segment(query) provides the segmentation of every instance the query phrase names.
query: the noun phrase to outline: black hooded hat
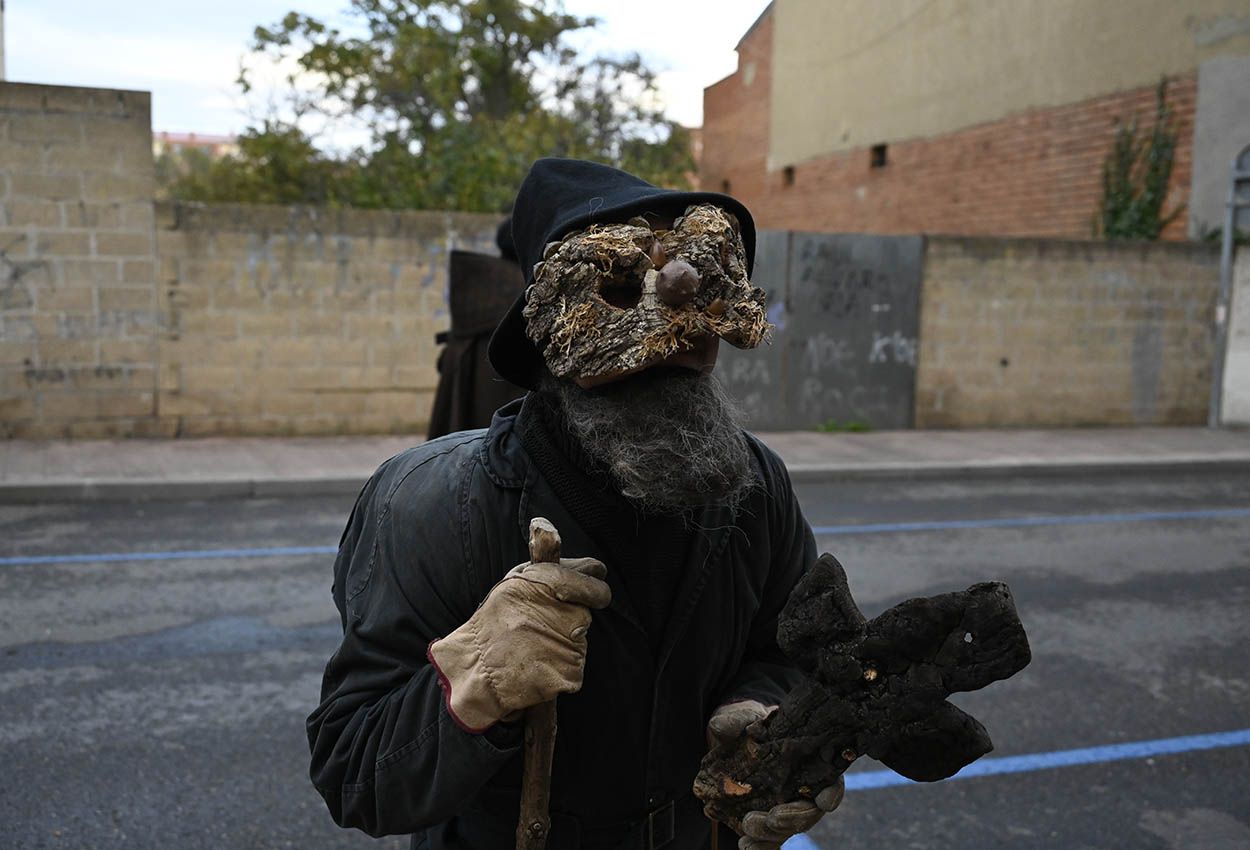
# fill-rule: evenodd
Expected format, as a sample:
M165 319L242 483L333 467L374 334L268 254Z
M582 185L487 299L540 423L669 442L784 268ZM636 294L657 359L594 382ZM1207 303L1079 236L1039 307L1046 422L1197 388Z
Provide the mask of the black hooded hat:
M496 243L502 258L510 261L516 263L518 259L512 237L511 227L512 223L511 215L509 213L509 217L500 222L496 231Z
M625 222L631 217L648 213L679 215L687 206L706 203L718 206L738 217L745 249L748 275L753 267L756 233L751 215L742 203L724 194L663 189L616 168L588 161L558 158L537 159L521 185L512 211L512 236L519 263L525 275L526 286L533 282L533 268L541 259L545 245L569 233L596 224ZM536 389L544 365L541 354L525 333L524 305L525 297L523 292L497 327L489 343L489 360L497 372L510 382L529 389Z

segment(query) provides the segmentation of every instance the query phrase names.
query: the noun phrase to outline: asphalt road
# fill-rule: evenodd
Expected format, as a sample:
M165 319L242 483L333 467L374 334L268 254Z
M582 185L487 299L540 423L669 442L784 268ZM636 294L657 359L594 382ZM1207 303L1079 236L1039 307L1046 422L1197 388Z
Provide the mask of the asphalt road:
M982 762L1014 771L934 784L866 788L882 768L857 764L844 806L795 846L828 850L1032 848L1212 849L1250 848L1250 669L1244 648L1250 631L1250 482L1226 476L1119 478L803 485L799 494L822 545L846 564L856 596L869 616L906 597L957 589L990 577L1009 581L1031 637L1035 661L1018 677L956 701L986 723L1005 762ZM402 839L376 841L335 828L307 781L303 719L316 702L321 669L335 645L339 626L329 598L330 555L272 552L274 547L334 546L351 499L319 499L0 506L0 574L0 848L406 848ZM258 548L220 557L138 557L132 553ZM1052 754L1101 747L1069 758L1081 764L1051 768ZM1203 750L1208 733L1234 733ZM1116 746L1145 741L1144 749L1127 753Z

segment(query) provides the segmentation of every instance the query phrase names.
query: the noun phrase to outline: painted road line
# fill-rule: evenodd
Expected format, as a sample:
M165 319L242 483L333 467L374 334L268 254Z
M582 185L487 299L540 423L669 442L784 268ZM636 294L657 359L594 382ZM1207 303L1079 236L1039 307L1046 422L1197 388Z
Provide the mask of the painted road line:
M1023 755L983 758L967 766L949 779L966 779L1005 774L1029 772L1065 767L1104 763L1250 745L1250 728L1228 732L1196 735ZM918 784L889 770L880 770L846 775L846 790L869 790L879 788Z
M1043 516L1008 518L822 526L813 527L814 534L821 536L856 535L946 530L1075 525L1160 521L1250 518L1250 508L1224 508L1200 510ZM228 558L253 558L336 554L337 548L330 546L309 546L305 547L275 547L84 554L43 555L0 557L0 566L32 565Z
M1032 772L1057 768L1106 763L1250 745L1250 728L1220 733L1214 733L1013 756L983 758L969 765L948 780L967 779L1004 774ZM887 769L845 775L845 782L847 791L859 791L901 786L929 784L913 782ZM783 844L783 850L821 850L809 836L801 834L793 837Z
M87 563L171 560L222 559L256 558L290 556L335 554L338 548L331 546L309 546L305 547L278 547L136 552L5 557L0 559L0 566L23 565L41 565Z
M813 528L814 533L821 536L851 535L950 530L1077 525L1211 519L1250 518L1250 508L1225 508L1184 511L1160 511L1136 513L1118 513L1017 517L985 519L819 526Z

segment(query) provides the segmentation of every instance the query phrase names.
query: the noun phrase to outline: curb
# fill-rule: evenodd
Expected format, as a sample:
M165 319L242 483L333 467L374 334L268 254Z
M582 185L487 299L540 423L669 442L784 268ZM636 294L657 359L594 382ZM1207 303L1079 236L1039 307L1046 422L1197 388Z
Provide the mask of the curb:
M372 470L359 476L330 476L324 477L245 479L238 478L170 480L166 479L90 479L36 482L0 482L0 503L65 502L123 500L129 501L166 500L202 500L232 498L263 498L338 495L355 496L372 475Z
M809 483L864 480L881 480L990 479L1012 477L1060 477L1076 475L1120 474L1127 475L1191 473L1201 474L1250 472L1250 456L1164 456L1140 458L1096 458L1047 461L1039 460L1001 460L934 462L930 461L832 465L822 464L795 464L787 466L792 482Z
M959 480L1113 474L1127 475L1170 474L1250 473L1250 455L1244 456L1165 456L1111 459L1107 458L1070 459L1053 461L1031 460L943 461L819 464L792 463L787 467L793 483L823 483L869 481L954 479ZM356 475L332 475L316 477L153 479L93 479L11 482L0 482L0 504L126 500L195 500L316 496L355 496L371 475L373 470Z

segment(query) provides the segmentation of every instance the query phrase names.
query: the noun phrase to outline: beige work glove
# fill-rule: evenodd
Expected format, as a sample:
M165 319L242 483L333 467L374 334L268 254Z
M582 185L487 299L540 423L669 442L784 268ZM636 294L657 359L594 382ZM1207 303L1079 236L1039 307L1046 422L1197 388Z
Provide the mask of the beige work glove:
M493 588L468 621L448 635L431 643L426 654L438 671L449 713L462 729L477 734L524 709L581 688L592 609L606 608L611 598L604 565L594 558L561 559L559 564L526 562L512 569Z
M766 811L748 812L742 819L743 834L738 843L739 850L779 850L781 844L794 835L808 831L827 813L834 810L841 803L844 793L844 780L839 776L837 783L820 791L813 801L801 800L779 804ZM751 725L777 710L777 706L766 706L756 700L741 700L722 705L714 712L707 725L709 743L714 746L733 742L745 734L752 734Z

